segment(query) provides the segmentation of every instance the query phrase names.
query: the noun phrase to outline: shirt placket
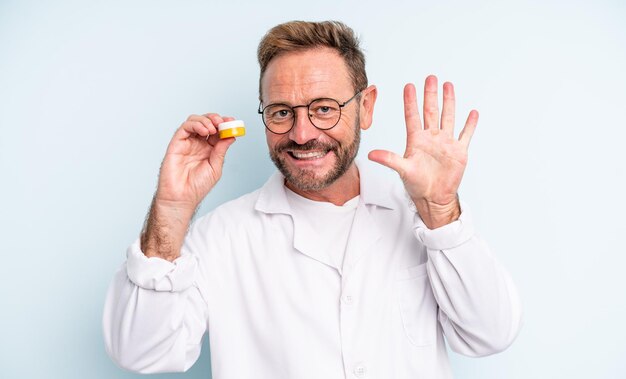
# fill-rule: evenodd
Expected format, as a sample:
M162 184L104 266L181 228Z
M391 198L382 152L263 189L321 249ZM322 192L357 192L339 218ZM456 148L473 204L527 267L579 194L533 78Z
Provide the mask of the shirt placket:
M378 227L365 204L361 203L357 209L347 246L343 266L340 300L340 326L344 369L346 378L367 378L368 366L372 363L367 360L363 347L357 345L357 334L361 332L359 328L359 318L368 313L360 297L363 292L361 288L365 279L363 275L363 266L367 264L369 254L374 254L372 248L381 235Z

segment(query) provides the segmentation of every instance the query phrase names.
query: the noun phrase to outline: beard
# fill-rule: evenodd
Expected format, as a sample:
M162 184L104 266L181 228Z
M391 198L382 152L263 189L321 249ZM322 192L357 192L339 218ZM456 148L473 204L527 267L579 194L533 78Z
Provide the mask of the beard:
M289 140L270 149L270 158L289 184L302 191L318 191L326 188L346 173L357 155L360 143L360 124L358 115L353 130L354 133L353 138L345 144L334 140L330 143L322 142L318 140L310 140L303 144L299 144L291 140ZM282 153L286 150L314 150L323 151L329 153L334 153L336 159L333 165L326 173L318 176L316 171L298 168L290 168L285 159Z

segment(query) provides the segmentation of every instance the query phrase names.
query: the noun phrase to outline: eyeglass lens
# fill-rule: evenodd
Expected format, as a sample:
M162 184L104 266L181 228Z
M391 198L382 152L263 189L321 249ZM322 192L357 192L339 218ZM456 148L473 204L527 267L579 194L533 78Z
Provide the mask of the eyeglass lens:
M319 129L329 129L335 126L338 122L341 116L341 108L339 103L333 99L318 99L309 104L307 114L312 124ZM292 127L295 121L295 109L285 104L276 104L270 105L263 110L263 120L265 124L272 132L281 134L289 131Z

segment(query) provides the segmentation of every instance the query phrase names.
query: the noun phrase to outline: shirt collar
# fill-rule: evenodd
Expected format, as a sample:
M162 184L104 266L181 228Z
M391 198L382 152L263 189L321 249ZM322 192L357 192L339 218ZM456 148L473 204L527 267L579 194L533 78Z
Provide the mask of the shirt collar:
M358 159L355 162L359 171L360 183L360 198L363 203L382 207L390 209L394 209L398 206L393 200L393 183L387 180L382 180L378 179L367 165L371 165ZM275 213L292 214L291 209L287 200L286 189L284 182L284 176L277 170L268 180L260 190L260 193L255 205L255 209L265 213Z

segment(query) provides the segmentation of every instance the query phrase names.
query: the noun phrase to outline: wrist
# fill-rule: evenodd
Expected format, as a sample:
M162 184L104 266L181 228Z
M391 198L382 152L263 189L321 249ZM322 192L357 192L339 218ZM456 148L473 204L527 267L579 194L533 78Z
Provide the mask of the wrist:
M426 199L412 199L417 212L422 220L429 229L435 229L456 221L460 216L461 212L459 199L457 194L451 201L444 203L433 202Z
M187 201L171 200L164 197L160 196L159 192L157 191L153 199L151 206L157 209L161 214L169 216L174 216L178 218L183 218L187 216L191 218L194 214L199 205L199 203L191 201Z
M155 196L142 231L140 240L143 253L148 257L157 257L171 261L179 257L183 241L194 213L196 209L186 206L183 204L160 200Z

